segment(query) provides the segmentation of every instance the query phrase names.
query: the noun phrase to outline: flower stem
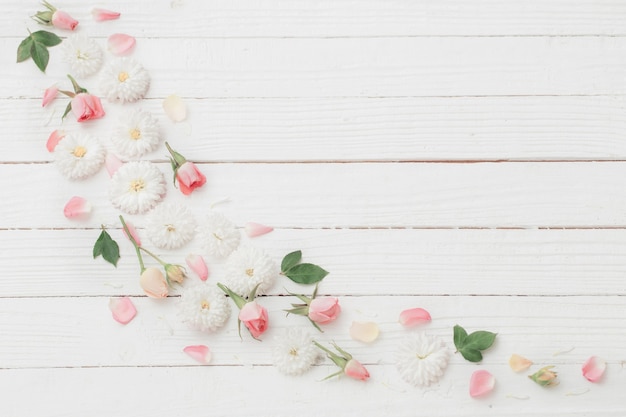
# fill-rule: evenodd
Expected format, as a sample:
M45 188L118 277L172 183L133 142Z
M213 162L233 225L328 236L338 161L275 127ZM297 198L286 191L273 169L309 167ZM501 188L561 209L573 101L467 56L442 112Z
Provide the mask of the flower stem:
M153 258L163 266L164 266L168 265L163 261L156 255L147 249L143 247L139 247L139 250L142 250L147 254Z
M140 274L144 272L146 268L145 267L140 251L140 247L135 240L132 235L122 215L120 215L119 218L122 224L124 230L129 240L130 240L134 247L137 255L140 266Z

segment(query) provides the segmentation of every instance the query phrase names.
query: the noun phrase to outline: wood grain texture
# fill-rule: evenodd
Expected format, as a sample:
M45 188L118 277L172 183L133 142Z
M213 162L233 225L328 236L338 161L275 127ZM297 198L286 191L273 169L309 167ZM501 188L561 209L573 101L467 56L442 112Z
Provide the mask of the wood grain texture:
M199 164L208 179L206 185L188 198L168 183L168 201L187 203L200 222L213 204L228 196L229 202L220 206L236 224L242 225L254 218L277 227L321 228L372 227L613 227L626 225L626 213L623 209L626 193L621 180L626 173L626 162L586 162L582 163L473 163L447 164L429 163L409 164L405 163L309 164ZM103 170L96 176L83 181L66 181L53 164L0 164L0 189L28 190L0 203L0 228L98 227L102 224L117 225L119 212L112 207L107 199L108 175ZM85 221L72 221L61 216L64 205L75 194L92 201L94 214ZM166 162L158 166L169 178L171 169ZM35 201L44 202L50 210L43 211ZM182 145L178 150L184 154L186 149ZM54 181L56 187L49 187L50 181Z
M268 235L253 239L243 238L244 243L263 249L278 263L285 254L299 249L303 251L305 260L321 265L331 273L320 288L321 293L341 295L446 295L625 295L624 277L626 273L626 237L623 230L415 230L301 230L279 229ZM138 284L138 265L133 250L119 229L109 231L120 245L122 257L116 269L101 259L93 260L91 250L99 230L12 230L0 232L4 275L9 278L0 281L0 297L109 296L127 295L140 296L143 292ZM204 253L197 239L180 250L156 252L170 262L183 264L187 253ZM285 290L311 292L310 288L296 286L280 277L270 294L285 294ZM206 256L214 283L224 277L224 261ZM140 228L146 247L154 248ZM191 272L190 281L196 281L195 276ZM32 262L34 253L38 262Z
M398 323L399 314L404 309L418 307L428 309L434 321L416 330L439 336L453 352L452 329L457 323L470 331L481 329L499 333L495 345L485 353L481 367L508 365L508 357L516 351L538 363L567 364L582 363L591 355L601 356L617 374L626 356L622 348L626 342L625 305L621 297L489 297L489 308L481 297L340 296L342 313L336 321L323 327L324 333L317 332L304 317L285 315L284 310L290 308L290 302L299 302L295 297L260 297L259 302L268 308L270 328L262 337L263 342L254 341L244 328L241 340L237 333L236 315L234 311L225 327L212 334L188 330L177 314L178 297L156 300L145 297L133 298L139 314L125 327L114 321L108 308L109 298L72 297L4 299L0 307L0 323L3 333L0 343L0 368L111 366L191 366L196 363L181 351L185 346L203 344L209 346L213 354L212 366L272 365L273 340L287 327L300 327L310 330L312 336L321 343L336 342L364 364L395 364L395 353L406 338L415 329L406 329ZM379 325L381 337L372 344L364 344L350 339L349 330L352 321L373 321ZM466 361L457 354L451 359L451 364L462 364ZM550 318L550 324L544 324L546 316Z
M626 78L622 76L626 62L626 37L574 37L566 38L525 37L513 39L496 37L462 38L423 38L251 39L144 39L139 42L133 55L150 73L152 81L147 97L162 98L174 93L185 97L204 98L227 97L365 97L531 95L609 95L626 93ZM0 98L21 97L40 98L42 89L57 81L69 87L66 77L68 70L59 51L53 51L45 76L29 61L16 65L12 54L4 54L0 59ZM20 38L1 38L0 45L1 50L15 50ZM101 94L96 78L84 80L82 85L94 93Z
M281 37L396 36L470 35L475 36L508 35L625 35L626 11L623 2L616 0L585 0L573 2L564 0L529 0L522 2L511 0L481 0L470 3L460 0L431 1L427 0L396 0L391 3L379 0L363 0L356 3L350 0L306 0L295 3L288 0L255 1L251 0L176 0L153 2L147 9L144 3L112 0L102 3L110 9L123 13L118 21L99 23L93 21L90 12L93 6L78 0L64 0L63 8L81 21L79 28L99 36L106 36L114 32L128 32L139 37L191 37L199 35L209 37ZM26 25L34 26L27 17L43 7L16 0L4 0L6 12L0 19L0 36L12 36L23 31Z
M448 98L384 98L186 99L189 116L185 124L174 124L164 116L160 99L148 100L129 106L105 104L107 117L81 127L69 119L63 124L60 119L67 102L61 98L42 111L39 100L0 100L0 119L4 120L4 129L8 137L20 137L12 142L12 151L3 153L0 160L6 162L51 161L53 156L44 147L48 135L55 129L87 131L100 137L106 144L120 115L130 108L143 108L159 118L163 138L169 140L180 138L188 154L195 160L215 162L318 161L531 160L601 160L626 159L626 97L452 97ZM152 159L164 158L163 150L145 156Z

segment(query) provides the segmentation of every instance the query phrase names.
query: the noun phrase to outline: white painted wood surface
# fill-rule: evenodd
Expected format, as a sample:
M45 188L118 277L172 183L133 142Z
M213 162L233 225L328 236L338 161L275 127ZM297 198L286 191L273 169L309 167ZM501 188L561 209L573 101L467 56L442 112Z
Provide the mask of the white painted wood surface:
M81 20L79 30L105 45L107 36L118 31L138 37L134 55L149 70L153 81L147 99L127 107L104 102L107 116L82 127L70 119L59 121L66 102L61 99L42 110L40 96L50 84L66 85L66 68L53 48L48 74L40 74L32 63L14 64L19 39L38 27L28 17L41 7L37 2L5 0L0 21L0 111L5 149L0 155L0 262L0 416L314 416L332 414L344 416L625 415L626 263L626 4L620 0L333 1L241 0L104 1L99 4L68 0L53 3ZM130 244L121 236L116 212L106 200L107 175L104 171L87 181L69 182L58 173L44 144L51 130L88 131L106 142L119 114L134 106L156 113L165 137L208 175L207 185L187 198L169 184L167 200L186 202L200 222L211 205L227 197L218 207L240 227L252 220L277 227L271 234L249 241L279 260L287 252L302 248L307 259L331 271L319 291L339 296L344 312L318 339L338 342L366 364L373 378L365 383L347 379L319 381L334 371L328 360L300 378L283 377L271 365L272 339L282 327L308 325L304 318L283 316L291 300L284 292L309 290L283 280L262 300L270 311L271 328L261 343L238 338L234 316L224 330L209 336L187 329L176 316L177 292L165 301L146 299L137 283L137 267ZM444 337L452 348L452 325L498 332L497 342L478 366L454 354L443 381L426 391L406 385L394 366L394 353L408 331L396 323L400 310L421 305L434 316L427 332ZM556 364L562 384L545 390L507 368L509 354L524 354L539 366ZM122 258L117 269L91 257L91 248L102 223L121 244ZM470 373L482 367L497 376L496 391L481 400L468 397ZM107 305L110 296L131 296L140 314L124 327L112 320ZM162 99L173 92L184 97L190 113L187 121L174 126L161 112ZM62 216L63 205L72 195L84 195L95 205L89 220L71 222ZM379 322L382 337L369 346L350 339L348 329L353 320ZM593 385L580 376L581 363L593 354L609 362L604 381ZM184 345L209 344L215 356L210 366L199 366L181 352ZM89 13L93 5L123 12L119 21L95 23ZM195 240L182 250L158 252L177 261L200 248ZM164 147L147 156L169 176ZM212 282L220 279L222 264L210 262ZM95 77L80 81L97 93ZM143 216L128 216L141 229Z

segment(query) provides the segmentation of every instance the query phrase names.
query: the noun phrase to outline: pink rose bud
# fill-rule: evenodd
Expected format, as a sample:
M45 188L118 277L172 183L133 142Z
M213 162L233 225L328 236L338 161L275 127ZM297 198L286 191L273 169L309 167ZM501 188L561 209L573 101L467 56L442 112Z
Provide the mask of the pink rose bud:
M78 21L73 18L65 12L60 10L56 10L52 15L52 19L51 22L54 27L61 29L70 30L74 30L79 23Z
M485 370L477 370L471 375L470 382L469 391L471 397L476 397L484 395L490 392L494 389L495 383L495 379L492 374Z
M54 100L58 94L58 89L56 85L53 85L44 91L44 93L42 101L42 107L43 107L47 106L50 102Z
M193 162L188 161L181 165L176 172L176 177L178 181L180 188L181 192L185 195L189 195L197 188L199 188L206 183L206 178Z
M125 236L127 237L130 241L132 236L132 238L137 246L141 246L141 240L139 236L137 231L133 225L133 224L128 221L125 221L126 225L131 236L129 237L125 229L122 229Z
M114 55L118 56L125 55L129 54L134 47L136 43L136 39L129 35L116 33L109 36L108 41L108 50Z
M206 281L209 274L207 266L204 259L201 255L193 254L189 254L186 258L186 262L189 267L193 272L197 274L201 281Z
M266 309L255 301L253 301L245 304L241 309L238 316L240 321L243 322L246 327L250 332L252 336L256 339L268 329L268 313Z
M118 12L116 12L104 9L99 8L96 8L92 9L92 15L95 21L101 21L114 20L119 18L121 14Z
M171 281L181 284L184 280L186 278L186 274L184 268L179 265L167 264L165 267L167 278Z
M109 302L109 307L112 313L113 318L118 322L125 325L131 321L135 316L137 312L135 307L132 301L129 297L123 297L119 298L111 298Z
M105 166L108 173L111 178L115 172L123 165L123 162L114 154L110 152L108 152L105 159Z
M600 380L606 369L606 362L602 359L596 356L592 356L583 364L582 371L584 377L591 382L597 382Z
M72 98L71 105L72 112L76 117L78 122L83 122L88 120L100 118L105 115L100 99L96 96L85 93L79 93Z
M65 137L65 131L59 130L54 130L50 135L47 141L46 146L46 147L49 152L53 152L56 147L61 140Z
M361 363L354 359L350 359L346 364L344 368L344 373L348 376L355 379L366 381L371 376L367 370Z
M316 298L312 300L309 306L309 311L308 315L309 319L318 324L325 324L334 321L338 316L341 310L341 308L336 297L324 297L320 298Z
M74 196L67 202L64 208L64 214L66 218L74 218L84 216L90 213L92 209L92 205L85 199L78 196Z
M402 311L399 318L399 322L403 325L408 327L423 324L431 321L431 317L429 313L425 310L421 308L414 308Z
M164 275L162 271L155 267L149 267L144 270L140 277L140 285L144 291L149 297L156 298L165 298L168 294L168 286Z

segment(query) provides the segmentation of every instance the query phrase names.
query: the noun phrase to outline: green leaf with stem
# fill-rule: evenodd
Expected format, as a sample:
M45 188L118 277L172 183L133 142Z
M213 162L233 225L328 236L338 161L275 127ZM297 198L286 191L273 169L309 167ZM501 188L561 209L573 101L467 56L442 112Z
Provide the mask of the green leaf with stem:
M481 351L485 350L492 346L497 335L498 334L486 331L477 331L468 335L464 328L458 325L454 326L454 342L455 346L465 359L471 362L480 362L483 357Z
M120 257L119 251L119 247L116 241L112 239L110 235L106 231L103 226L102 231L95 243L93 249L93 257L94 259L101 255L105 261L110 263L116 267L118 261Z
M327 275L328 275L328 271L326 271L322 268L314 264L306 263L302 263L293 266L283 273L293 281L297 283L304 284L312 284L316 283L320 281Z
M302 256L302 252L299 250L290 253L286 255L283 259L281 263L281 270L283 274L301 261Z

